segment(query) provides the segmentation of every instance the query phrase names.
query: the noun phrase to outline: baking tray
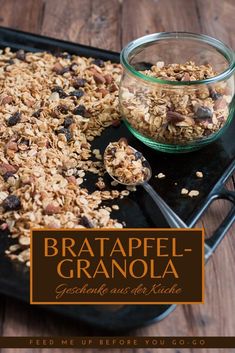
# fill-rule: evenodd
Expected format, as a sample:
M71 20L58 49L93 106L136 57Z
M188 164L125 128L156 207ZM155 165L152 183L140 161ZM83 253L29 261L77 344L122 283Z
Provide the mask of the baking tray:
M175 155L165 154L155 151L144 145L131 135L123 123L119 128L111 127L105 130L103 134L92 143L92 148L98 148L103 151L107 144L124 136L128 139L129 143L142 152L151 164L154 176L160 172L165 174L167 178L161 179L152 178L150 183L169 205L186 223L189 227L193 227L197 221L215 199L228 199L232 204L231 210L214 233L206 241L213 252L235 220L235 192L226 190L224 184L235 171L235 118L230 126L221 138L212 144L198 151L186 154ZM105 330L124 331L144 325L155 320L160 320L169 314L174 309L174 305L130 305L124 306L118 310L109 310L102 306L73 305L69 306L52 306L42 307L73 319L78 320ZM75 54L119 62L119 54L114 52L27 33L16 30L0 27L0 48L9 47L13 50L22 49L29 51L49 51L55 53L66 51ZM147 193L140 186L135 193L119 201L120 210L113 213L114 217L125 222L127 227L168 227L159 210ZM29 302L29 274L27 269L20 264L9 261L3 253L9 245L10 240L6 231L0 233L0 293ZM179 194L182 187L199 190L201 194L196 198L183 197ZM95 176L89 176L85 186L92 191L94 186ZM203 180L195 177L195 171L202 171L204 175Z

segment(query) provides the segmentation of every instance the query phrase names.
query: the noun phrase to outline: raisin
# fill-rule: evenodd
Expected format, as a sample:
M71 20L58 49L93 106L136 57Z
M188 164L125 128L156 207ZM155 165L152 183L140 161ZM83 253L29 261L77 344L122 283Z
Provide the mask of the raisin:
M207 107L199 106L197 110L196 111L196 117L199 119L205 119L212 118L213 114L212 110L211 109Z
M103 66L104 68L104 61L101 59L96 59L92 61L91 60L91 64L93 64L97 66L102 68Z
M68 129L66 129L65 134L67 140L69 143L72 139L72 134L70 130Z
M136 151L134 155L136 160L138 160L142 158L143 156L141 152L137 151L137 153Z
M116 152L116 148L114 147L110 149L109 152L114 158Z
M63 124L64 128L68 129L67 128L74 122L74 120L72 116L68 116L66 117L65 118Z
M8 122L7 120L7 125L9 126L13 126L20 122L21 118L21 114L18 112L15 113L9 117Z
M19 198L15 195L9 195L8 197L4 199L2 203L2 207L3 207L5 211L12 211L17 210L21 207L21 203Z
M17 168L14 166L10 164L6 163L1 163L0 166L0 175L3 175L8 172L16 173L17 172Z
M62 105L57 106L57 110L58 109L60 113L65 114L67 114L69 110L68 106L64 104L60 104Z
M63 88L59 86L54 86L56 87L53 87L51 91L53 92L57 92L58 93L60 98L66 98L68 95L64 92Z
M68 129L70 128L62 128L56 131L57 134L64 134L67 140L67 142L70 142L72 138L72 134L70 130Z
M87 82L88 81L82 78L77 78L76 80L75 78L72 84L73 87L77 89L81 87L84 87Z
M210 96L213 100L217 100L222 97L222 94L221 94L215 90L211 89L210 92Z
M26 55L24 51L24 50L21 49L17 51L16 54L16 58L22 61L25 61L26 57Z
M153 65L153 64L146 62L140 62L133 64L133 65L135 69L135 70L140 71L151 70L151 69Z
M121 121L118 119L112 121L112 126L115 127L119 127L121 125Z
M63 67L59 72L60 75L64 75L62 74L66 73L70 71L70 67L68 65L67 67Z
M111 93L116 92L118 89L117 85L115 83L111 85L109 89Z
M29 140L23 137L22 137L18 143L22 145L24 145L29 146Z
M205 129L203 133L204 136L208 136L211 135L212 131L213 130L207 129Z
M88 111L86 109L84 105L80 105L74 108L76 109L73 110L73 114L82 116L83 117L88 118L90 115Z
M81 225L87 228L93 228L94 226L90 220L85 216L82 216L80 222Z
M66 52L62 52L58 51L54 53L54 56L58 58L61 58L70 60L71 58L71 54L70 54Z
M84 94L85 93L81 90L75 90L69 93L71 94L68 95L73 96L74 96L78 98L81 98Z
M14 174L11 172L6 172L3 176L4 181L7 181L9 179L7 178L14 177Z
M32 116L36 118L39 118L42 111L42 109L39 109L33 113Z

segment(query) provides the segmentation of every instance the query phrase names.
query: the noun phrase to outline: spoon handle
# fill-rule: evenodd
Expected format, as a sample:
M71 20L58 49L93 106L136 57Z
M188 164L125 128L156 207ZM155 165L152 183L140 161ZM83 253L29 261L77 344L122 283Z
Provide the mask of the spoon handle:
M142 184L142 185L158 206L161 212L164 216L167 222L171 228L188 228L187 224L181 220L179 216L168 206L165 202L155 191L150 184L146 183Z

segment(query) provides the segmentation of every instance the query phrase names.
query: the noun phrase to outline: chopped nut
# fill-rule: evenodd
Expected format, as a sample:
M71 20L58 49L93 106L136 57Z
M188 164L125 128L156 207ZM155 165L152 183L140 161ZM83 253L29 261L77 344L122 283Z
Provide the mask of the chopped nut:
M21 207L21 203L19 198L15 195L9 195L3 200L2 205L3 209L6 211L12 211L17 210Z
M7 120L7 125L10 126L10 127L15 125L20 122L21 118L21 114L18 112L15 113L9 117L8 122Z
M106 74L105 76L104 74L105 81L107 84L111 84L113 82L113 78L111 74Z
M109 95L109 91L107 89L103 88L100 88L96 91L100 93L101 93L103 99L108 93Z
M112 84L111 84L109 89L110 93L113 93L117 91L118 90L118 86L114 83Z
M16 58L20 60L25 61L26 57L25 51L21 49L19 49L16 53Z
M59 73L63 70L63 66L58 62L54 65L53 70L54 71L57 73Z
M92 223L86 216L82 216L81 221L80 220L81 225L82 225L87 228L93 228L93 224Z
M76 178L73 176L69 176L65 179L67 179L69 183L76 185L77 183Z

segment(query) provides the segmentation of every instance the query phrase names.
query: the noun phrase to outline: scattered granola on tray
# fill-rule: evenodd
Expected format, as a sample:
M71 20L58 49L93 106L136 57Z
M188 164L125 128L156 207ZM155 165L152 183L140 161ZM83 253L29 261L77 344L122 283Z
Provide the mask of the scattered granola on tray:
M145 136L161 143L178 144L185 144L191 141L207 137L216 132L225 124L228 117L229 111L228 107L232 98L229 87L227 82L219 82L213 85L202 85L198 84L188 85L173 86L161 85L160 82L156 85L150 83L145 85L138 85L135 81L130 79L126 85L122 87L121 93L122 103L122 111L123 115L133 128ZM210 64L197 66L194 62L190 61L183 64L171 64L167 65L163 62L159 62L154 65L148 70L141 71L142 74L159 79L171 81L194 81L203 80L215 76L216 73Z
M133 185L142 183L148 178L149 174L149 170L148 165L145 159L142 154L134 149L130 146L125 138L122 138L117 142L110 143L106 149L104 156L104 162L107 170L109 174L121 183L129 185Z
M121 74L121 65L96 59L81 57L64 53L58 56L46 52L34 53L26 53L21 50L14 53L7 47L4 51L0 51L0 200L1 230L8 227L13 237L17 238L24 251L18 255L10 254L12 258L16 257L23 262L27 262L29 258L29 235L30 227L72 228L81 227L119 227L123 225L110 217L110 209L100 206L103 200L111 200L123 195L116 190L106 191L102 177L104 170L99 151L91 149L91 142L95 137L100 136L103 130L119 120L118 101L118 85ZM97 190L91 193L82 185L86 172L96 173L99 178L97 182ZM92 153L97 157L93 162Z

